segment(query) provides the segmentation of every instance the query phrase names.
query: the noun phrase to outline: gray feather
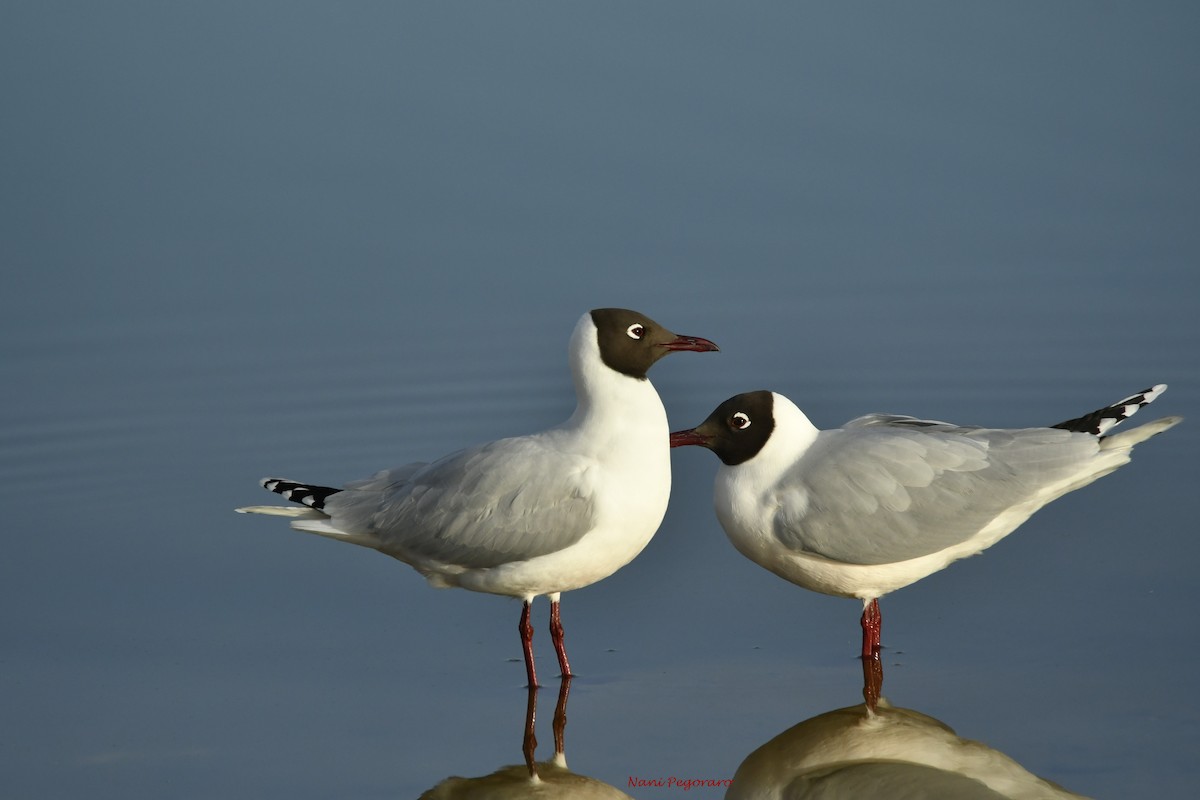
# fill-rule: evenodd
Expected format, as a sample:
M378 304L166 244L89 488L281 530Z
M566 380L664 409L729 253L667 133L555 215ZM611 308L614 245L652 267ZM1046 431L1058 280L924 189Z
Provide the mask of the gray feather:
M782 480L774 533L789 548L846 563L870 565L897 562L933 553L966 541L1002 513L1072 475L1099 449L1098 439L1091 435L1047 428L1004 430L968 427L892 415L873 414L853 420L841 429L823 432Z
M410 563L428 560L468 568L487 568L557 552L577 542L593 527L595 515L592 487L584 475L593 462L584 456L568 454L551 447L545 435L501 440L454 453L430 464L411 464L381 472L369 479L353 483L327 501L325 510L338 530L375 536L380 550Z

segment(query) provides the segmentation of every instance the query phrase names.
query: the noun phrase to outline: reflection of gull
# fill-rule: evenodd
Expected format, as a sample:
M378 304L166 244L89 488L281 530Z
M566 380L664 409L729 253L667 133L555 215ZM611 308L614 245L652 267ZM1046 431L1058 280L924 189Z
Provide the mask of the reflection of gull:
M863 600L863 658L878 650L881 624L877 599L996 543L1046 504L1128 463L1132 446L1180 422L1178 417L1165 418L1113 436L1107 431L1161 394L1167 386L1159 384L1107 407L1051 427L994 430L878 413L860 417L838 429L820 431L787 397L768 391L747 392L724 401L699 427L671 434L671 446L699 445L711 448L723 463L717 474L714 497L717 515L730 540L743 555L789 581L815 591Z
M1033 775L1007 756L979 742L961 739L946 724L913 710L891 707L881 699L873 712L865 705L840 709L806 720L773 738L746 757L735 774L725 800L827 800L877 798L895 800L944 798L958 800L1063 800L1082 797Z
M553 723L555 750L553 759L538 763L534 759L537 743L535 735L537 689L531 687L529 691L523 740L524 764L503 767L486 776L474 778L450 777L421 795L421 800L469 800L493 798L500 800L517 800L521 798L578 798L582 800L611 800L630 797L611 785L570 771L567 767L565 756L566 705L569 692L570 678L564 678L561 684Z
M560 593L592 584L608 576L637 556L655 533L667 508L671 480L667 420L663 404L645 374L660 358L674 351L715 351L717 347L705 339L676 335L643 315L623 309L597 309L581 316L570 341L570 363L579 404L565 423L537 434L503 439L453 453L431 463L414 463L387 470L339 489L268 478L262 486L298 504L294 507L260 506L237 509L245 513L273 514L293 518L292 528L375 549L413 566L436 587L456 587L523 599L520 628L529 685L536 686L529 605L538 594L551 599L551 635L563 675L571 675L563 640L559 609Z

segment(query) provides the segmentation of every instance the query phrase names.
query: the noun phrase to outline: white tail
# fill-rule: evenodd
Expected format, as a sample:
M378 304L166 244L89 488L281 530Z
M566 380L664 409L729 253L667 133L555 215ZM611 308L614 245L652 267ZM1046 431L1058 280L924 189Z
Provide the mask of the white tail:
M1127 449L1168 429L1181 422L1184 418L1180 416L1171 416L1154 421L1122 433L1100 438L1100 450L1119 449Z
M238 513L272 515L300 519L322 519L327 516L311 508L295 506L248 506L234 509Z

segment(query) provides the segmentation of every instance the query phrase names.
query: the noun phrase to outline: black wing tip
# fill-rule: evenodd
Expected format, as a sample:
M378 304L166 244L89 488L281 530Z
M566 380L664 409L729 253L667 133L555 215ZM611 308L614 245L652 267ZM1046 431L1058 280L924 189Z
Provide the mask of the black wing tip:
M337 488L306 484L285 479L268 477L261 480L260 485L267 490L283 496L287 500L318 510L323 509L328 497L341 491Z
M1167 389L1167 384L1156 384L1121 400L1113 404L1077 418L1058 423L1049 427L1101 436L1124 420L1132 416L1143 407L1152 402Z

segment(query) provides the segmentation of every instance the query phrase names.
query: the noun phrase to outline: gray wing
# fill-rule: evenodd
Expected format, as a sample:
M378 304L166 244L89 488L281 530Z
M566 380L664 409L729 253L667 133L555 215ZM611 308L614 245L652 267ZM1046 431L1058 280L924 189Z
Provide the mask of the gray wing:
M337 527L348 532L373 534L380 542L379 549L407 560L424 559L471 568L485 568L559 551L580 540L593 526L595 512L588 470L594 462L582 456L567 454L548 446L543 438L536 436L506 439L454 453L430 464L413 464L380 473L370 479L353 484L327 500L325 509Z
M823 431L780 483L774 535L788 547L846 563L861 564L889 563L927 555L966 541L1005 510L1034 496L1040 489L1076 473L1099 448L1095 436L1047 428L1005 430L965 427L907 417L875 414L855 419L839 430Z

